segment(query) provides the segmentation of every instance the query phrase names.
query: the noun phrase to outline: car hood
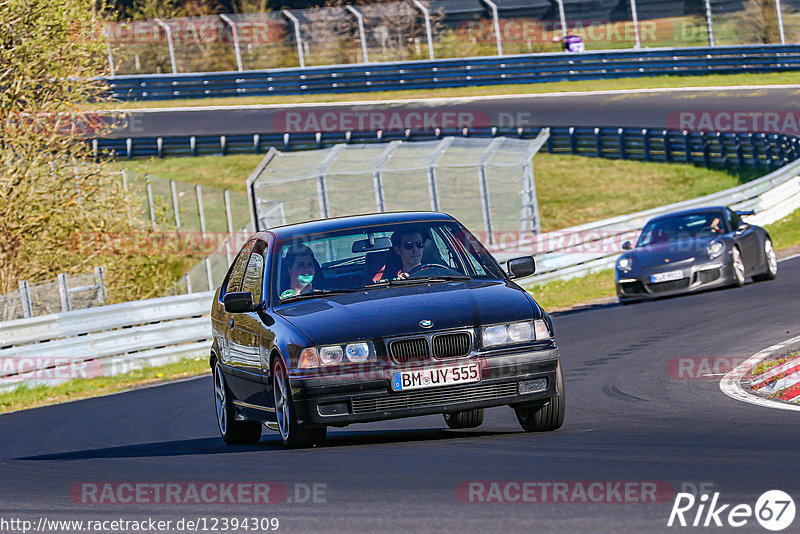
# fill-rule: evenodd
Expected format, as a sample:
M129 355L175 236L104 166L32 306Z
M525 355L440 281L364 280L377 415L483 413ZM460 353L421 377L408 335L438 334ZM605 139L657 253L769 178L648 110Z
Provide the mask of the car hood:
M305 300L278 306L273 310L297 327L316 345L370 340L378 338L463 327L474 327L496 323L526 320L541 317L541 313L526 293L511 284L501 281L462 281L379 288L359 292ZM424 330L419 323L423 320L433 321L432 327Z
M642 267L662 266L668 263L689 262L695 259L708 260L707 251L708 246L714 239L721 239L718 237L703 237L655 244L636 248L628 253L629 256L633 257L635 266Z

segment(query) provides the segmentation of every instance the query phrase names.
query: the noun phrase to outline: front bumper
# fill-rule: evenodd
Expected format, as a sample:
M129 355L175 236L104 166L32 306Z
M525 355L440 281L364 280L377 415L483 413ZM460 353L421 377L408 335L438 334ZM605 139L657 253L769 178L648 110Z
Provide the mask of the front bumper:
M489 355L437 363L443 365L477 362L481 364L481 380L470 384L441 386L396 392L389 387L391 374L401 369L393 368L380 371L381 376L362 377L340 373L334 377L292 378L292 393L298 421L303 424L343 426L348 424L444 413L497 406L544 403L558 394L555 377L559 362L558 349L553 346L545 349ZM519 394L519 383L543 377L546 381L546 388L530 393Z
M732 264L726 255L716 260L680 268L683 272L683 279L664 282L652 283L651 276L658 273L676 270L675 266L671 267L667 265L657 268L638 269L635 273L622 273L617 269L616 287L619 300L638 300L683 294L726 286L732 284L735 280Z

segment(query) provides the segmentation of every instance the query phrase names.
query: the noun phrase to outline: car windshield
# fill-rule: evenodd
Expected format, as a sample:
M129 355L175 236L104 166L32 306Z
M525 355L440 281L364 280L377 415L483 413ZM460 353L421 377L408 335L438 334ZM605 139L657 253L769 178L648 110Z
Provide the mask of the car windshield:
M501 279L505 276L495 261L472 235L457 223L427 222L353 228L334 232L308 235L281 242L274 247L270 288L275 303L338 293L343 293L399 285L469 279Z
M686 214L649 221L645 226L637 243L637 247L700 237L713 237L725 233L725 221L722 213L717 211Z

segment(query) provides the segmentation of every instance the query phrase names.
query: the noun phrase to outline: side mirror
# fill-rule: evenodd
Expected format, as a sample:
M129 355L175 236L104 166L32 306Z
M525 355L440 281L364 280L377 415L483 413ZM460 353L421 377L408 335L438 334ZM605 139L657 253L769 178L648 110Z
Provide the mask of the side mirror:
M249 292L235 292L224 295L223 300L225 311L229 313L243 313L256 311L256 307L253 301L253 295Z
M631 241L624 241L622 245L622 250L631 250L633 247Z
M535 272L535 264L533 256L525 256L523 257L508 259L507 266L508 272L512 278L521 278L533 275Z

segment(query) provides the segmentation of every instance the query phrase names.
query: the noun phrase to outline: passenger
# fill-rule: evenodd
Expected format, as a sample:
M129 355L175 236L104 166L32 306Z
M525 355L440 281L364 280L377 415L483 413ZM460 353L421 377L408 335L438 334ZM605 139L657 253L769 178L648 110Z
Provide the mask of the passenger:
M291 296L310 293L314 290L313 285L314 280L317 273L317 263L312 250L307 245L293 245L288 250L282 261L282 267L285 273L282 286L284 289L280 295L281 298L287 298Z
M709 230L713 233L717 234L721 234L722 232L720 225L721 220L717 217L715 217L711 223L709 227Z

